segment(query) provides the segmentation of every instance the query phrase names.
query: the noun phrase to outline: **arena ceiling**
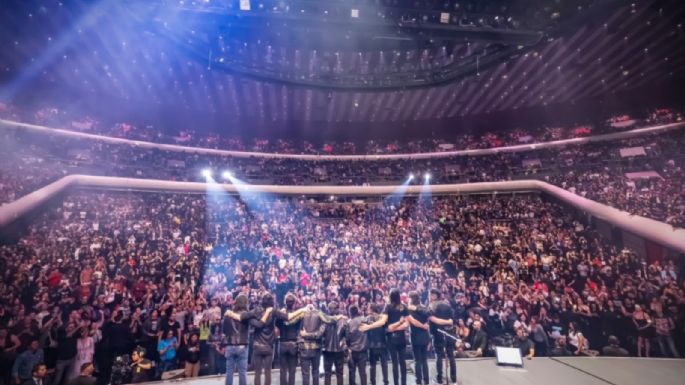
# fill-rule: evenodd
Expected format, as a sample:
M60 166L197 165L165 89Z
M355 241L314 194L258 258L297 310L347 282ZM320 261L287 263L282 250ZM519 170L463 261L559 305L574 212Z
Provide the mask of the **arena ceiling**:
M85 1L76 2L8 0L0 15L0 99L10 99L41 90L64 90L65 98L114 98L128 104L155 105L211 112L254 121L396 122L452 118L576 101L652 85L670 85L675 78L681 78L685 67L685 2L674 0L655 0L636 3L606 1L603 7L582 2L570 16L555 14L555 6L543 7L540 1L489 2L495 7L484 11L492 18L474 26L470 19L454 19L454 28L445 36L441 23L406 23L393 29L395 35L381 39L366 39L347 25L350 38L334 44L335 36L326 34L326 23L319 20L317 29L296 29L304 21L288 19L287 34L281 34L275 24L284 22L283 15L257 15L255 21L234 14L244 12L233 8L226 23L221 12L194 9L195 2L158 1L156 7L142 11L134 1ZM513 14L513 22L489 26L497 16L506 19ZM358 1L352 4L373 4L384 11L383 1ZM421 73L421 79L402 78L403 73ZM443 7L461 6L455 1L445 1ZM546 11L526 19L532 11L541 9ZM206 23L212 30L195 28ZM200 1L200 6L220 0ZM452 17L463 14L450 9ZM381 27L373 36L385 34Z

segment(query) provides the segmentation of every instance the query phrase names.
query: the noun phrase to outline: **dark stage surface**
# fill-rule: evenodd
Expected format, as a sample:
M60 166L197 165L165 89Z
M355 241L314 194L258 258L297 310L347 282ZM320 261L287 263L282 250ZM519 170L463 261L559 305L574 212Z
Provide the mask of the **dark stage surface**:
M685 376L685 360L668 359L622 358L599 357L593 358L583 357L579 358L571 357L567 358L536 358L530 361L524 360L524 368L498 367L493 359L458 360L458 385L547 385L551 384L558 385L643 385L647 384L670 385L681 385ZM190 380L182 379L162 382L166 384L189 385L217 385L224 384L224 376L209 376ZM278 370L274 370L272 376L272 384L279 385ZM431 379L435 377L435 364L432 359L429 363ZM406 380L408 385L416 383L411 369ZM295 385L302 385L301 374L298 367ZM248 384L254 384L252 373L248 373ZM345 373L345 384L349 384L347 367ZM377 383L382 384L379 370ZM408 368L413 368L413 362L408 361ZM238 384L236 378L233 384ZM319 384L323 384L322 378Z

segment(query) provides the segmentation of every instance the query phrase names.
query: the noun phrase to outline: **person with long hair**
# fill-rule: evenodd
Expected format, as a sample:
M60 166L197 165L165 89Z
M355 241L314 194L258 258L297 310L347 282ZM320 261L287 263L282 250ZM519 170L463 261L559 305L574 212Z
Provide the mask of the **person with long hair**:
M276 323L280 333L279 350L280 385L294 385L298 356L298 351L297 340L299 331L301 324L301 319L291 323L278 319ZM285 297L285 309L282 311L290 312L294 311L296 300L295 294L289 293Z
M454 313L452 308L447 301L442 300L442 294L438 289L432 288L429 294L430 303L429 307L432 315L431 319L431 333L433 336L433 345L436 355L436 361L437 383L441 384L443 380L443 363L446 358L449 365L449 373L451 382L456 383L457 372L456 371L456 363L454 355L455 344L442 334L444 333L453 334L452 326Z
M392 363L393 381L394 385L406 385L406 366L405 354L406 345L405 332L407 325L403 319L409 315L408 308L401 301L401 296L398 289L394 288L390 290L389 299L389 303L377 321L371 324L361 326L359 331L366 331L385 326L387 323L388 348Z
M421 304L418 292L412 290L409 295L411 310L407 322L410 322L410 335L415 364L415 373L417 385L429 385L429 374L427 352L430 341L429 328L429 320L430 314L429 309Z
M587 349L588 343L583 334L579 329L576 322L569 322L568 341L568 347L570 348L573 355L580 355Z
M272 293L264 293L261 298L260 305L251 311L246 311L246 300L241 300L239 312L233 311L226 311L225 317L235 322L242 322L244 327L251 325L254 327L254 337L252 361L255 369L255 385L261 385L262 373L264 373L264 385L271 385L271 371L273 359L273 346L276 334L275 329L276 319L286 320L290 321L294 320L304 313L304 309L300 309L292 313L281 312L274 309L275 303ZM229 385L228 380L230 362L227 361L227 385ZM241 296L240 294L236 300L236 304ZM245 361L247 357L247 353L245 353ZM245 306L243 306L243 301L245 301ZM238 378L242 378L241 374Z
M639 305L635 305L635 310L633 313L633 322L637 330L637 353L638 357L650 357L651 343L650 341L653 336L654 327L653 326L652 321L648 313Z
M200 365L200 350L199 333L192 333L188 336L186 333L184 343L186 351L185 358L185 365L184 370L186 378L196 377L199 375Z

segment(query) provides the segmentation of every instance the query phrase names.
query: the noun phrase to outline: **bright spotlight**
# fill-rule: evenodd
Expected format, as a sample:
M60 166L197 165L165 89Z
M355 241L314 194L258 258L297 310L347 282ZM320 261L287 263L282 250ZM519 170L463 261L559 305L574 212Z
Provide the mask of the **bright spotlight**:
M204 169L202 172L202 176L204 176L206 178L211 178L212 176L212 171L209 169Z
M232 175L230 171L225 171L222 173L222 177L225 179L229 179L233 176Z
M431 179L431 174L429 173L425 173L424 176L425 180L428 181Z
M408 180L411 181L415 178L414 174L412 173L410 173L408 177Z

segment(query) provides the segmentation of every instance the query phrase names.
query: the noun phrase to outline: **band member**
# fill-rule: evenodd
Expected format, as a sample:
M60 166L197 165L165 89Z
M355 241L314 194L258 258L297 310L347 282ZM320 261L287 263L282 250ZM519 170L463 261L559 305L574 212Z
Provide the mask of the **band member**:
M347 326L347 318L339 315L339 306L337 302L333 301L328 304L328 317L323 317L326 324L326 329L324 333L324 343L323 347L324 365L324 385L331 385L332 370L334 365L337 384L343 384L343 376L346 346Z
M326 325L320 316L319 311L312 307L308 307L302 318L301 323L301 327L298 339L298 350L303 379L303 385L309 385L311 380L312 385L319 385L319 367L321 355L321 340L326 328Z
M359 328L362 332L385 326L387 324L387 333L388 349L390 353L392 364L393 379L394 385L406 385L406 367L405 352L406 346L405 331L407 327L404 318L409 315L407 307L401 301L400 291L396 289L391 289L389 297L389 303L377 321L369 325L363 325Z
M229 311L225 314L230 318L234 320L249 321L254 328L254 332L253 355L252 359L255 371L255 385L261 385L262 373L264 374L264 381L265 385L271 385L271 372L273 356L273 347L275 339L275 320L278 319L288 320L290 318L294 318L305 311L303 309L295 313L289 314L274 310L274 297L271 293L266 293L262 296L260 305L250 312L243 312L239 314Z
M295 377L298 355L297 341L298 335L301 325L301 318L292 323L288 323L280 318L275 322L280 332L279 356L280 376L280 385L294 385L295 381ZM285 296L285 307L282 311L290 313L294 311L296 298L291 292Z
M369 323L367 319L360 314L359 309L355 304L349 307L349 313L350 319L348 323L348 333L347 337L348 347L351 353L349 361L349 375L350 385L356 385L356 373L358 370L361 380L361 385L367 385L366 367L368 360L368 337L367 332L360 331L359 327L363 324Z
M452 330L453 310L449 303L441 299L441 292L436 289L430 289L430 309L433 316L431 320L431 333L433 337L433 346L436 353L437 384L443 384L443 364L446 357L449 363L450 379L452 383L456 383L457 372L456 371L456 364L454 354L455 343L444 336L440 331L452 334ZM438 322L433 321L450 320L449 324L443 326Z
M383 385L389 385L388 372L388 355L386 334L384 328L376 328L367 331L369 352L370 376L370 381L371 385L376 385L376 364L379 363L381 368ZM367 317L368 324L372 324L377 321L382 317L381 312L384 306L377 303L371 303L369 309L370 313ZM362 325L358 328L362 329L366 325Z
M248 300L247 295L241 294L236 297L232 310L227 311L224 318L224 333L226 337L225 344L221 347L220 352L224 354L226 358L226 376L225 385L233 385L233 374L236 367L238 371L239 385L247 385L248 342L249 329L251 320L254 326L259 326L259 323L255 323L256 312L247 310ZM264 320L271 312L261 314Z
M430 314L429 309L420 303L420 298L418 292L414 291L409 293L410 305L410 316L407 318L410 323L410 337L415 363L415 373L417 385L429 385L429 375L427 355L428 345L430 343L429 326L429 322Z

